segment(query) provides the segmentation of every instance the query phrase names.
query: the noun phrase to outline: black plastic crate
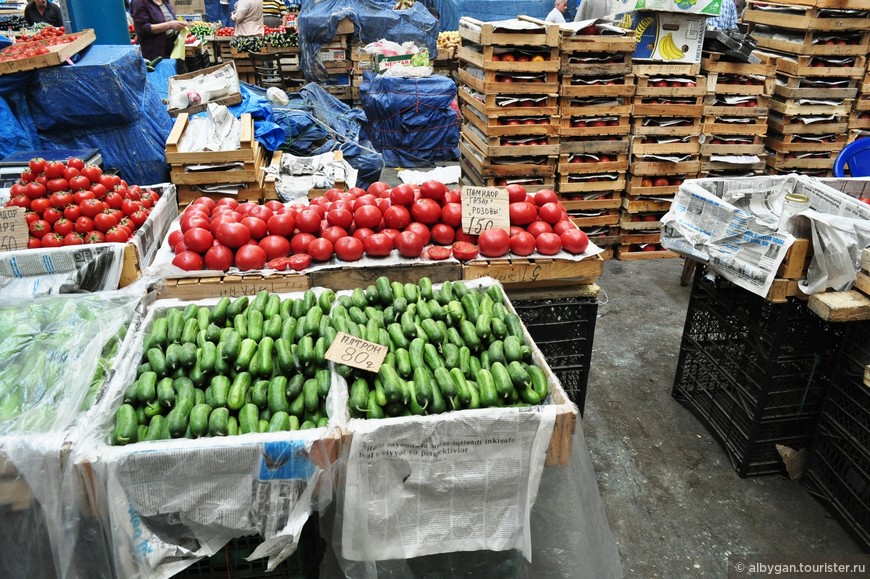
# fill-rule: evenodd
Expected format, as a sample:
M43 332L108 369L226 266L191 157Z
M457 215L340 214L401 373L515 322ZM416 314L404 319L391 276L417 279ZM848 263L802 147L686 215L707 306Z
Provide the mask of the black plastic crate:
M571 401L575 403L582 414L584 410L598 307L598 298L565 298L542 300L513 300L513 305L532 337L561 383Z
M870 552L870 454L855 445L851 437L839 429L837 425L824 416L819 423L807 469L802 478L803 483L808 492L826 504L863 547L865 552Z

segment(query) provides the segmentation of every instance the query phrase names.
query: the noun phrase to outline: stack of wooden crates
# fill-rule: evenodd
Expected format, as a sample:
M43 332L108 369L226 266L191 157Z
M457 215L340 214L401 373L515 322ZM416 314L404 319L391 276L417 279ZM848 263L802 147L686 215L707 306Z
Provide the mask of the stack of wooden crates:
M865 70L865 75L858 87L858 92L853 104L852 110L848 122L849 135L848 142L850 143L858 139L870 136L870 70ZM870 58L867 63L870 64Z
M766 141L768 171L776 174L794 172L820 176L830 175L835 157L847 142L847 123L857 91L857 84L864 78L866 56L870 42L868 13L849 10L853 8L866 8L866 3L854 0L778 0L774 3L749 0L743 21L750 24L750 32L766 54L776 57L776 84L770 104L769 127Z
M322 88L338 99L348 101L353 98L352 89L352 80L353 64L351 60L354 28L351 20L345 18L339 24L335 35L331 42L321 47L318 54L319 59L327 71L328 77L325 81L319 82Z

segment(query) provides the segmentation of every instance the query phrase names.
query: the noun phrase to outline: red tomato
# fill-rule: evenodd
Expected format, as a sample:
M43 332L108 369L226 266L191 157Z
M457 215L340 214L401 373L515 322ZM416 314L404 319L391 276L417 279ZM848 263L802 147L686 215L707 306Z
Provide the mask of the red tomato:
M433 224L438 222L441 217L441 208L437 202L431 199L419 199L411 206L411 214L415 220L425 224Z
M74 223L63 217L54 222L52 227L54 232L64 236L72 232L74 228Z
M32 173L38 174L44 172L46 163L45 159L37 157L30 160L29 163L29 168Z
M572 229L576 229L577 227L572 221L568 220L562 220L558 222L553 226L553 232L559 235L564 231Z
M335 207L327 212L326 218L329 224L347 229L351 227L354 221L353 214L347 209L343 207Z
M184 232L182 238L188 249L199 253L203 253L213 246L214 238L212 234L207 228L199 227L193 227Z
M34 182L30 182L26 187L25 193L29 198L34 199L42 197L46 194L47 190L46 185L41 184Z
M378 227L383 217L381 212L375 205L364 205L355 209L353 216L355 224L359 227L369 228L373 229Z
M535 203L538 207L542 207L548 203L558 203L558 196L554 191L546 189L541 189L534 194Z
M104 234L99 231L91 231L85 235L85 244L96 244L105 242Z
M463 241L458 241L452 245L453 256L462 261L468 261L478 257L478 247L474 244Z
M377 208L381 211L382 214L386 212L391 206L391 201L388 199L377 199L376 204Z
M51 247L59 247L63 246L64 240L64 236L57 233L49 233L40 238L41 246L46 248Z
M236 249L246 244L251 238L251 233L249 229L240 223L224 222L219 225L216 230L213 230L214 235L219 242L232 249Z
M379 232L388 236L393 244L394 245L396 239L401 232L401 231L391 228L384 228Z
M500 257L508 253L510 249L510 237L507 231L500 229L489 229L480 234L478 240L479 252L486 257Z
M450 256L452 252L451 248L447 247L435 246L430 246L426 251L428 257L433 260L442 260L446 259Z
M265 222L266 222L275 214L272 210L267 207L263 205L255 205L249 210L248 215L252 217L258 218Z
M79 169L80 173L93 183L98 183L102 175L102 169L97 166L93 165L87 165L83 168Z
M45 164L44 169L45 176L49 179L55 179L63 177L64 172L67 166L60 162L54 161Z
M80 170L76 168L72 167L67 167L64 172L63 179L68 181L74 177L81 175Z
M177 254L172 262L173 265L185 271L198 271L203 269L203 260L200 255L192 251L184 251Z
M53 225L56 221L63 217L63 213L60 209L53 207L49 207L44 211L42 215L43 219Z
M355 237L363 241L368 237L374 234L374 230L373 232L370 228L361 227L356 229L353 233L353 237Z
M524 201L509 204L510 222L513 225L527 225L535 221L538 217L538 212L536 206L530 203Z
M526 197L527 192L524 186L517 184L511 184L506 187L509 197L509 203L516 203L524 201Z
M557 224L562 218L562 209L557 202L549 202L540 207L539 213L542 220L550 224Z
M561 240L558 234L552 233L543 233L536 238L536 248L538 252L544 255L556 255L561 249Z
M126 199L122 201L121 209L126 216L131 215L143 207L142 202ZM194 215L202 218L208 224L208 215L204 212L197 211L195 212L186 212L185 215ZM182 219L184 219L183 215Z
M21 195L26 195L26 185L21 183L16 183L11 186L10 191L10 197L15 197Z
M43 212L51 206L49 199L45 198L40 198L38 199L33 199L30 204L31 211L41 215ZM76 205L70 205L65 209L74 208L80 211L80 208Z
M401 184L393 188L390 192L390 200L392 205L410 206L414 201L414 197L415 197L413 188L409 185L405 184Z
M429 228L425 225L419 222L412 222L406 229L406 231L411 231L417 234L422 240L424 245L428 245L431 240L431 234Z
M85 168L85 164L80 158L70 157L67 161L67 167L74 168L80 171Z
M142 209L129 216L130 220L137 226L135 227L141 227L147 220L149 216L150 212L146 209Z
M169 234L168 240L169 246L174 248L183 238L183 233L179 230L175 230ZM78 222L76 225L78 229Z
M49 180L46 184L47 190L51 193L55 193L59 191L63 191L69 189L69 184L67 180L63 178Z
M291 236L295 228L295 219L293 215L289 213L282 213L274 215L267 220L267 227L268 233L272 235Z
M271 260L277 258L290 256L291 246L289 241L284 236L270 235L260 239L259 245L266 253L267 260Z
M38 213L31 211L25 211L25 222L28 226L35 221L36 221L41 217Z
M231 197L225 197L216 201L216 206L226 206L234 210L240 206L237 200Z
M527 256L535 251L535 238L530 232L522 231L510 237L510 249L512 253L521 256Z
M587 249L589 242L587 235L582 231L578 229L569 229L562 232L560 236L562 246L569 252L575 254L581 254Z
M406 207L399 205L393 205L387 209L383 216L385 224L390 228L394 229L401 230L408 226L411 222L411 215Z
M86 190L91 186L91 182L84 175L76 176L69 180L69 184L70 188L74 191L81 190Z
M351 205L354 211L355 211L361 207L368 206L376 206L377 202L377 197L370 195L364 195L353 201Z
M454 228L444 224L437 224L431 227L431 240L435 243L441 245L450 245L454 242L455 236L455 232Z
M461 204L457 203L446 203L442 209L441 214L441 221L445 224L454 228L459 228L461 225L462 215Z
M86 234L94 230L94 222L91 218L86 216L82 216L77 219L74 225L74 230L78 233Z
M330 226L325 229L321 234L321 238L328 239L334 246L337 240L347 236L348 232L344 228L336 226Z
M413 231L408 230L401 233L396 240L396 247L398 250L400 255L411 258L420 256L424 245L423 239Z
M258 245L247 243L237 249L235 256L235 265L241 270L246 271L263 269L267 260L266 252Z
M257 217L249 216L241 219L241 224L249 229L251 238L258 240L264 238L267 234L267 227L266 222Z
M309 209L317 214L319 219L322 220L325 218L326 212L326 208L321 205L309 205ZM298 223L297 226L298 228Z
M285 271L289 267L290 263L290 257L279 257L270 260L267 262L266 267L277 271Z
M387 183L383 182L374 182L368 187L367 192L370 194L377 196L383 191L391 189Z
M364 242L356 238L347 236L339 239L335 244L335 251L339 259L346 261L356 261L361 258L364 250Z
M102 201L95 199L87 199L82 202L80 206L81 206L82 215L88 217L92 218L101 213L105 208L104 204Z
M199 197L193 202L192 206L200 208L204 208L209 214L213 211L217 204L214 200L208 197Z
M99 178L99 183L105 187L109 191L113 190L115 185L115 181L113 176L109 175L101 175Z
M444 204L453 203L460 203L461 199L460 190L452 190L447 192L444 199Z
M27 245L28 249L34 249L41 248L42 246L41 240L36 238L32 237L28 239L28 243Z
M31 200L27 195L18 195L11 198L12 199L8 202L9 206L15 206L22 207L26 209L30 208Z
M99 199L103 198L107 194L108 190L102 185L98 183L90 185L89 191L93 193L93 197ZM76 192L76 195L82 194L82 192Z
M304 253L300 253L290 257L290 266L293 270L297 271L301 271L310 267L312 260L311 256Z
M316 239L309 244L308 249L308 254L316 261L323 262L332 258L334 251L334 246L329 240L320 238L322 239Z
M46 235L52 232L52 226L49 222L39 219L32 222L28 225L29 232L31 236L40 239Z
M443 204L445 196L448 190L445 185L437 181L431 180L423 182L420 186L420 196L423 198L432 199L439 203L439 205Z
M543 221L536 221L526 226L526 231L532 234L536 238L539 234L544 233L552 233L553 231L551 225Z
M211 247L205 254L204 260L206 269L211 270L225 271L232 267L234 260L234 254L231 249L223 245L218 244Z
M318 212L311 209L303 209L297 216L295 222L296 226L301 232L315 234L320 232L321 228L321 217Z
M316 239L313 235L306 233L300 233L293 236L291 240L291 249L294 254L307 253L308 245Z
M347 194L357 197L364 195L368 192L362 188L356 187L351 187L347 192ZM333 189L338 195L343 192L337 189Z
M77 245L84 245L84 235L76 232L72 232L64 236L64 246Z
M389 236L383 233L369 235L364 241L364 247L366 255L373 257L381 257L390 255L393 248L393 241Z
M118 219L110 213L106 212L101 212L94 217L94 222L96 229L104 233L117 225Z
M129 232L125 228L119 227L114 227L107 231L105 237L107 242L126 243L129 239Z

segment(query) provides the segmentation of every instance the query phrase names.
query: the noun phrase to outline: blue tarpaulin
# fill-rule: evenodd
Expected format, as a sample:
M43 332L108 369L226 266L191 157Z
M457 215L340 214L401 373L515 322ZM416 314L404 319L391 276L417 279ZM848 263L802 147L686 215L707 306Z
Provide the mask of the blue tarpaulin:
M391 78L373 74L369 72L359 90L363 108L368 119L368 134L376 149L380 151L388 165L402 167L415 167L432 166L435 162L459 159L459 117L451 105L456 98L457 90L454 81L444 76L435 76L413 79Z
M483 21L492 21L516 18L520 14L544 19L554 7L554 0L519 0L507 2L503 0L421 0L425 5L434 9L440 13L440 31L458 30L458 23L461 16L466 16ZM565 15L566 20L572 19L576 9L576 2L569 0L569 8Z

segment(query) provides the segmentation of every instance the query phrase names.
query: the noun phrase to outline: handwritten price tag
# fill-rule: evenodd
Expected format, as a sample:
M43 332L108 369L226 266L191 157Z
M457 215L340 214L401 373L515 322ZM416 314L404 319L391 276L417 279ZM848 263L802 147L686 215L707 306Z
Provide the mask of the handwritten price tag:
M462 187L461 192L462 218L462 228L465 233L472 235L478 235L484 231L497 228L509 231L510 227L509 202L509 196L506 189L493 187Z
M326 358L337 363L376 373L380 368L388 351L387 347L355 337L340 331L325 355Z
M9 207L0 209L0 252L5 251L13 251L27 248L29 235L28 228L25 218L25 209L21 207Z

